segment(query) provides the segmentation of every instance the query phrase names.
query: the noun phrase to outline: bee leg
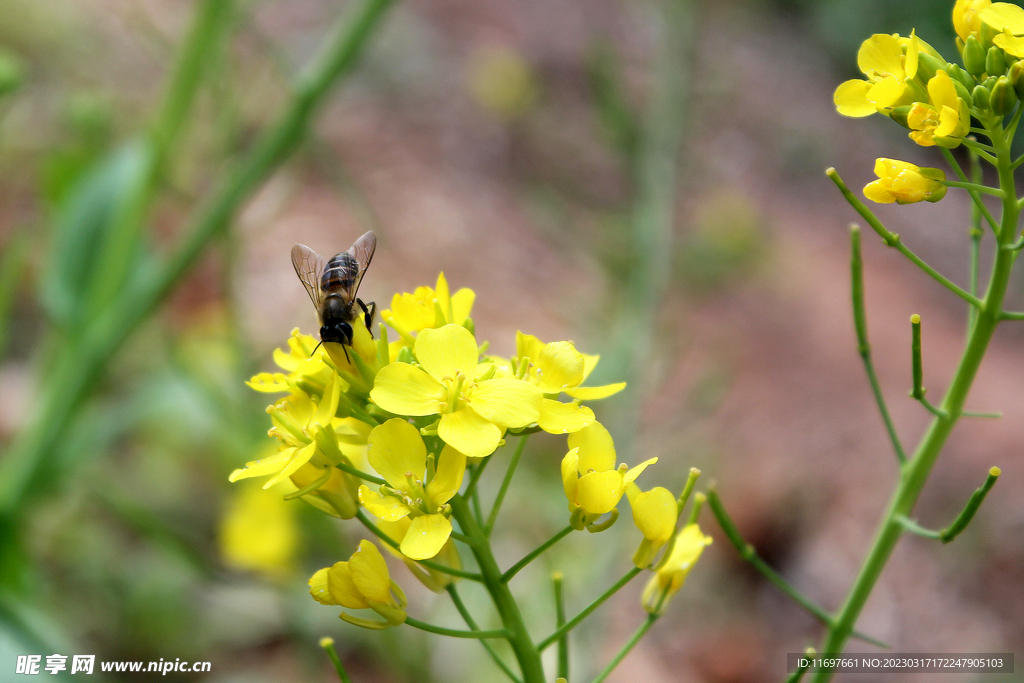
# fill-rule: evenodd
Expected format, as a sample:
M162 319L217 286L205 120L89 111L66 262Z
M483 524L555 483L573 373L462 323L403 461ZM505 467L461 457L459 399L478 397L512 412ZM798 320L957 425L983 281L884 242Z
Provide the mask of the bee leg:
M367 304L360 299L357 298L357 302L364 312L364 318L367 329L370 331L372 337L372 325L376 311L376 304L372 301Z

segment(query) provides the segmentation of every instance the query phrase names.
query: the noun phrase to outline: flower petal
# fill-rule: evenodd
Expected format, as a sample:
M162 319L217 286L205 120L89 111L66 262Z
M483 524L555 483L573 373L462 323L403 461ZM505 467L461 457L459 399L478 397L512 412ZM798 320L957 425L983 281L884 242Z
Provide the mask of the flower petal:
M626 387L626 382L616 383L594 387L577 387L565 390L565 393L573 398L581 400L597 400L609 397L617 393Z
M565 341L548 343L542 347L538 358L534 359L534 375L540 388L543 393L558 393L568 388L575 387L582 381L585 364L583 356L579 353L571 342Z
M658 462L658 457L653 457L629 469L624 475L624 479L626 483L633 482L648 466Z
M395 522L407 516L412 511L404 502L394 496L385 496L380 493L369 488L365 485L361 485L358 494L360 504L376 517L387 522Z
M335 605L339 604L334 600L329 591L328 580L328 574L331 568L324 568L317 571L308 581L311 596L318 602L324 605Z
M461 486L466 467L466 456L451 446L447 444L441 452L434 477L427 485L426 490L431 502L437 505L444 504L454 496Z
M466 401L479 415L498 426L506 428L517 428L526 426L538 420L542 394L536 386L528 382L511 378L497 378L479 382Z
M389 603L392 601L391 594L391 582L386 563L376 545L369 541L364 539L360 543L358 548L348 562L353 582L362 596L369 602Z
M554 434L565 434L578 431L594 422L595 418L593 411L589 408L578 404L578 402L563 403L555 400L544 398L541 403L540 414L538 421L539 426L546 432Z
M502 431L495 425L482 417L471 408L464 408L452 413L442 414L437 433L444 442L469 457L484 457L494 452L500 442Z
M421 515L413 519L409 529L400 547L402 553L413 560L422 560L431 558L438 554L451 534L452 529L450 521L442 514Z
M836 89L833 98L837 111L844 116L853 117L864 117L877 113L877 106L866 98L872 84L868 80L854 79L843 83Z
M316 450L316 444L313 442L306 446L297 450L292 458L287 464L277 475L266 482L263 487L265 489L269 488L283 479L288 477L308 462Z
M334 604L340 605L352 609L368 609L369 605L354 582L352 572L348 562L338 562L329 569L327 576L329 593Z
M658 543L663 543L669 540L674 532L678 514L675 496L669 490L662 487L657 487L649 491L641 493L630 500L634 522L645 538Z
M435 414L444 408L444 387L421 368L402 362L396 362L382 368L376 377L374 386L370 393L370 399L386 411L401 415L420 416Z
M579 447L579 473L584 474L590 471L602 472L615 469L616 463L616 454L613 440L606 428L597 421L577 432L570 434L568 438L568 445L570 449Z
M413 478L419 480L423 479L426 468L426 448L418 430L411 424L400 418L393 418L374 428L369 435L367 457L370 465L395 489L408 490L407 475L411 474Z
M624 482L622 474L617 470L591 472L580 477L578 484L577 503L590 514L603 514L609 512L616 507L624 492Z
M232 482L247 478L272 474L281 470L290 460L297 449L294 447L287 447L272 455L265 458L247 463L244 469L236 469L229 477L229 481Z
M565 493L570 504L575 505L577 500L579 475L578 468L578 448L572 448L564 457L561 462L561 474Z
M449 324L437 329L423 329L417 337L414 348L415 355L421 366L438 382L444 378L454 378L458 372L464 377L472 379L478 360L478 347L475 339L469 331L460 325Z

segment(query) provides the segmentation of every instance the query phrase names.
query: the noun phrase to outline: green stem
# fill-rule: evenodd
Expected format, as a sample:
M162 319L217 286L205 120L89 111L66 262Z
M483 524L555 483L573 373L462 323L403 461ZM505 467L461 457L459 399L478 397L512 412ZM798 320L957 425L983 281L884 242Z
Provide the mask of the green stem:
M928 529L921 526L914 521L903 515L896 515L895 520L908 532L926 538L934 540L941 540L940 532Z
M446 588L456 608L472 631L481 631L463 602L458 592L455 584L451 583ZM491 658L513 683L521 683L513 670L505 663L486 639L481 639L480 642Z
M333 466L358 478L381 486L387 484L386 480L381 478L364 472L344 462L340 462Z
M828 632L822 653L841 653L857 619L905 528L897 520L898 515L908 518L946 441L962 412L970 389L1002 314L1002 306L1016 253L1003 248L1015 238L1020 210L1015 193L1015 184L1010 157L1010 144L997 127L990 134L997 151L999 183L1004 192L1001 222L997 237L998 242L987 290L960 362L939 408L945 413L933 419L914 455L903 467L901 476L871 548L851 589ZM831 679L832 672L825 670L815 674L815 683L824 683Z
M542 651L570 631L642 571L644 569L633 567L609 589L573 618L537 644L537 650Z
M949 543L966 528L1000 475L1001 471L998 467L992 467L983 485L974 491L965 507L950 526L938 532L940 540L944 543Z
M969 150L971 165L971 178L969 182L967 176L951 152L945 148L941 148L943 155L962 183L981 185L982 177L978 154L973 150ZM986 206L977 192L968 190L973 203L972 211L977 211L984 215L993 231L997 229L998 223Z
M404 623L417 629L432 633L451 637L467 639L504 639L509 637L510 633L506 629L490 630L474 630L466 631L446 628L420 621L408 615Z
M529 435L525 434L520 437L520 440L508 466L500 488L497 494L490 513L484 528L486 535L490 536L498 514L508 489L514 476L517 466L521 457Z
M49 466L49 459L64 436L81 403L94 391L107 363L131 334L170 293L199 257L211 240L225 229L241 206L278 166L284 162L302 139L317 109L337 79L352 68L392 0L365 0L349 21L340 25L296 88L294 96L275 124L257 141L251 154L229 177L211 201L196 217L193 228L170 257L160 266L147 271L120 306L107 308L84 332L81 338L60 356L40 400L40 409L34 421L20 433L7 453L0 471L0 513L6 526L15 527L14 518L25 510L24 503L35 482Z
M564 575L561 571L552 573L556 614L556 629L562 628L566 622L564 592ZM557 677L568 680L569 672L569 660L568 631L558 639L557 656Z
M334 641L330 638L323 638L320 642L321 647L323 648L331 660L339 677L340 683L352 683L334 647Z
M771 583L826 626L833 625L833 617L824 609L805 596L770 567L757 553L755 548L744 540L738 529L724 508L716 490L709 489L706 495L708 505L726 536L742 558L750 564ZM866 635L855 633L856 638L884 647L889 647L884 643Z
M942 181L945 186L968 190L972 193L982 193L1003 198L1003 191L983 185L969 182L953 181Z
M911 395L915 400L924 401L925 391L923 387L923 367L921 341L921 326L920 317L917 313L911 316L912 332L912 388Z
M448 567L430 560L416 560L414 561L426 568L446 574L479 582L483 580L481 575L463 570ZM362 510L356 512L356 518L372 533L394 549L400 551L400 544L382 531L380 528L373 524Z
M923 271L956 295L976 307L981 307L982 303L978 298L970 294L939 273L903 244L898 235L888 231L875 215L852 193L842 180L834 168L829 168L826 172L843 194L845 198L851 205L868 223L885 242L887 246L895 248Z
M570 525L562 529L549 539L532 551L509 569L501 576L501 580L506 583L531 562L544 552L573 531L573 527Z
M524 683L545 683L545 678L539 651L533 644L519 608L506 583L501 580L502 574L492 553L489 540L485 530L476 522L466 500L457 494L450 501L454 517L469 540L469 546L475 557L480 568L483 584L489 593L508 634L507 637L519 664Z
M862 359L877 406L881 415L898 461L902 464L906 459L906 455L885 401L873 364L867 330L867 320L864 300L863 267L861 252L861 235L859 226L851 225L850 229L851 243L851 272L853 312L859 353Z
M627 642L620 650L612 660L599 674L592 683L602 683L643 637L658 619L658 615L654 614L649 614L647 618L638 628Z
M700 470L694 467L691 467L688 476L687 481L679 497L676 502L677 508L677 516L681 514L684 507L692 492L697 480L701 474Z

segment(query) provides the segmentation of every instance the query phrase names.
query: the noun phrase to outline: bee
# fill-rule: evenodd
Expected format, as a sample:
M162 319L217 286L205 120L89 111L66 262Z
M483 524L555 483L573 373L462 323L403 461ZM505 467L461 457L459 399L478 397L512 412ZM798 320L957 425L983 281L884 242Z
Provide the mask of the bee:
M342 344L348 360L347 346L351 346L353 339L353 323L362 322L373 335L371 327L376 309L375 302L365 303L357 297L359 285L372 259L376 245L376 237L372 231L368 231L356 240L348 250L337 254L327 261L311 249L301 244L294 244L291 253L291 259L296 272L316 308L321 325L320 332L321 343L330 342Z

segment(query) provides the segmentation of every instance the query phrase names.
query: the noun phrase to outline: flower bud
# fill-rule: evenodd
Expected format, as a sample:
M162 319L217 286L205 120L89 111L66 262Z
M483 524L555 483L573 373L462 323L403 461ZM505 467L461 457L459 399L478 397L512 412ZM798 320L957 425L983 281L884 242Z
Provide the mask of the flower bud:
M951 79L955 90L956 90L957 96L966 102L968 106L973 106L973 98L969 90L959 81L955 79Z
M878 179L864 187L864 196L877 203L894 203L905 204L923 201L936 202L942 199L947 189L943 183L946 174L941 170L932 168L922 168L910 163L894 159L880 158L876 160L874 171Z
M1006 64L1005 55L1001 49L996 46L991 46L987 52L985 62L985 71L991 76L997 76L1005 74L1007 65Z
M902 105L904 106L893 107L887 110L886 114L894 121L905 128L910 128L908 121L908 115L913 105Z
M924 51L920 51L918 55L918 69L917 73L921 80L925 83L929 80L939 71L947 68L947 63L943 60L936 57Z
M1024 61L1018 61L1010 68L1009 75L1010 80L1013 85L1018 97L1024 99Z
M990 105L993 113L1002 116L1009 114L1013 109L1017 101L1017 97L1013 87L1009 79L1005 76L1000 76L993 88L990 99Z
M980 110L987 110L989 107L989 92L984 85L977 85L972 92L973 106Z
M982 76L985 71L986 65L986 54L980 43L974 35L970 35L964 43L963 54L964 66L969 73L977 78Z
M964 86L968 90L974 87L976 83L973 78L956 64L951 63L945 66L945 72L952 78L954 82L958 82Z

